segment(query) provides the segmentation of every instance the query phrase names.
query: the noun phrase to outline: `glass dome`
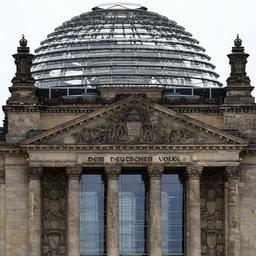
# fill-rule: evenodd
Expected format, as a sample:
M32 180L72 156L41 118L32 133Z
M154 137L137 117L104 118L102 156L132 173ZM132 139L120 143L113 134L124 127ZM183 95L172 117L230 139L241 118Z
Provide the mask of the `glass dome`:
M210 63L210 57L206 55L204 50L196 39L181 26L169 19L156 13L147 11L146 6L115 4L109 5L105 4L94 8L89 12L77 16L57 27L54 32L48 35L46 40L41 42L41 46L37 49L33 62L32 73L36 81L36 86L40 88L65 87L91 87L96 88L100 86L112 87L117 86L156 86L169 88L174 87L218 87L222 84L217 80L218 75L214 70L214 65Z

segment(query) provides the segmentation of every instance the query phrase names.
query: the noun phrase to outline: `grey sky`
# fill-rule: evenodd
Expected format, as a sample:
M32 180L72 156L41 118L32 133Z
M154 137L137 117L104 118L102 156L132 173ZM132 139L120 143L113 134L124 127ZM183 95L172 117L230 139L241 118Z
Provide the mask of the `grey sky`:
M123 2L138 3L144 5L150 10L165 16L182 26L196 38L205 49L207 54L212 58L211 62L216 66L216 72L221 75L219 80L225 85L225 81L229 74L230 69L226 55L230 53L234 38L239 33L245 47L246 52L250 54L247 67L247 72L251 79L252 85L256 85L256 23L255 18L256 0L136 0L124 1L120 0L114 2ZM74 0L70 1L64 0L46 0L42 1L34 0L9 0L1 2L0 31L2 31L0 53L0 75L1 79L0 90L0 105L4 105L9 95L8 87L11 85L11 80L15 72L15 67L12 56L15 52L22 34L25 34L32 53L46 37L50 33L58 26L72 17L91 10L91 8L99 4L113 2L108 0ZM0 115L0 125L4 116L1 110Z

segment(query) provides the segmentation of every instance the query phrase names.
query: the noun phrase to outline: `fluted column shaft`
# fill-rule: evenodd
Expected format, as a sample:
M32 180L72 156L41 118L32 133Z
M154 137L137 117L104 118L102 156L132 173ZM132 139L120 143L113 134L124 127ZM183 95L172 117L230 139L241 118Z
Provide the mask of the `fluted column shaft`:
M239 256L240 254L240 209L239 190L240 176L240 172L239 167L226 167L226 173L228 184L228 256Z
M188 253L189 256L200 256L201 254L201 230L200 197L200 175L202 171L202 167L196 166L189 166L191 167L187 167L188 185L188 205L189 209L188 224L189 225L188 230L189 230Z
M105 170L107 178L107 228L106 232L107 246L107 255L115 256L119 256L119 209L118 186L118 177L120 173L121 168L119 166L115 165L106 165Z
M148 167L149 183L149 206L148 204L149 210L149 221L148 226L149 224L148 243L148 255L151 256L161 256L162 254L162 220L161 215L162 217L161 208L161 175L164 169L162 165L149 165Z
M82 171L82 167L69 167L65 170L68 176L68 241L68 255L73 256L80 256L80 176Z
M43 168L41 167L28 167L29 187L29 234L30 252L29 256L36 256L41 255L41 177L43 172Z

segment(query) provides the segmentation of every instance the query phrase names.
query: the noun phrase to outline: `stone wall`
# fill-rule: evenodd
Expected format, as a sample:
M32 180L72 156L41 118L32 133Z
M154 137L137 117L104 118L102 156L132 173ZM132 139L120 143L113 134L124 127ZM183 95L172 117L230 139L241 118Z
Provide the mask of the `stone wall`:
M29 214L29 197L28 184L27 169L26 164L25 157L21 156L7 156L5 165L6 171L6 255L11 256L29 256L29 222L28 218Z
M256 251L256 162L255 164L256 154L248 153L247 155L243 155L243 166L241 172L240 195L240 212L241 246L241 251L240 255L254 256Z

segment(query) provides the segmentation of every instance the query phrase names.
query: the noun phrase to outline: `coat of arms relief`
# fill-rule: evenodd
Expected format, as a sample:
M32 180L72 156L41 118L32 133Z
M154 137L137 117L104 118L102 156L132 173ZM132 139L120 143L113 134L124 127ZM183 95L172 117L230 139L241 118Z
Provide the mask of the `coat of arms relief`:
M81 144L85 143L90 144L160 144L177 143L175 142L184 143L192 142L197 136L196 132L172 120L166 119L163 116L156 113L152 110L140 104L135 104L131 102L130 104L124 105L108 114L101 120L93 125L85 127L77 133L73 134L76 143Z

